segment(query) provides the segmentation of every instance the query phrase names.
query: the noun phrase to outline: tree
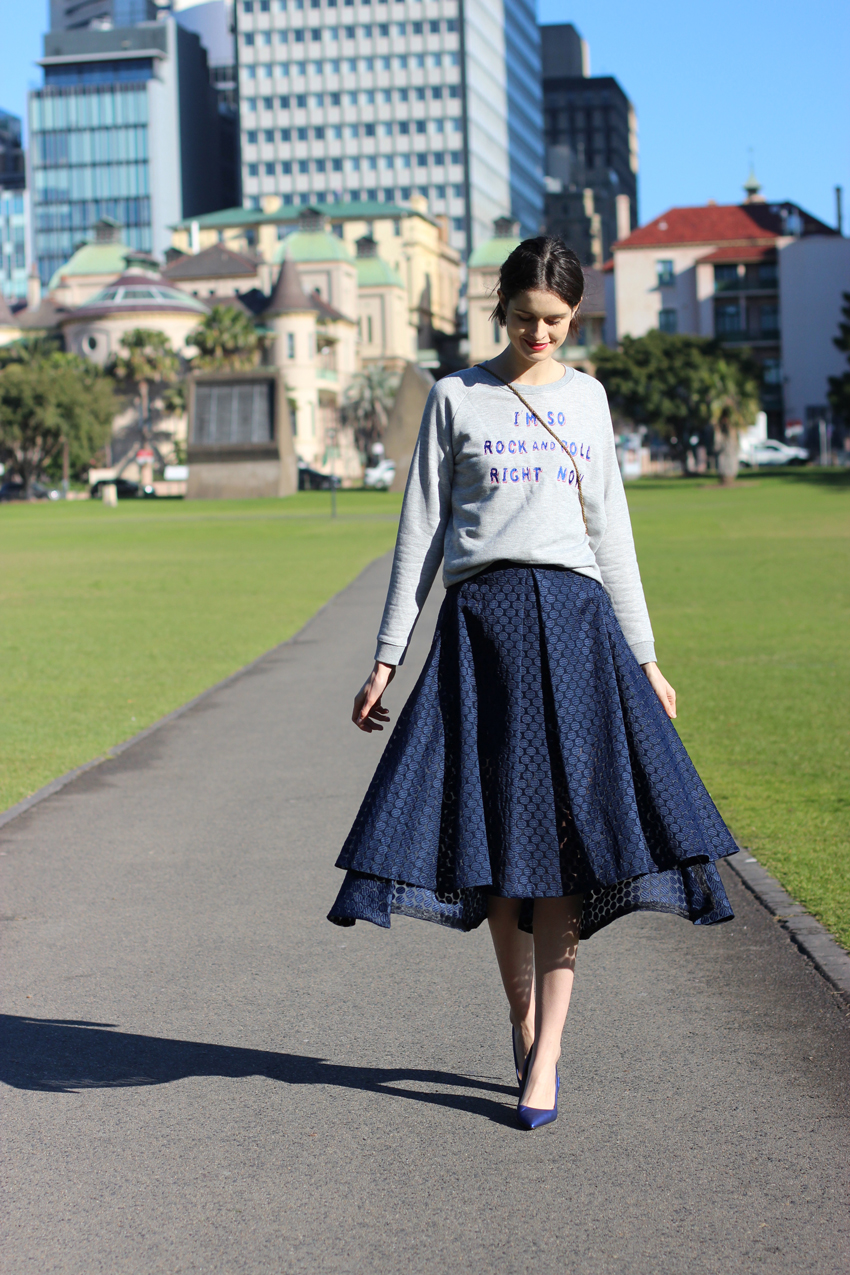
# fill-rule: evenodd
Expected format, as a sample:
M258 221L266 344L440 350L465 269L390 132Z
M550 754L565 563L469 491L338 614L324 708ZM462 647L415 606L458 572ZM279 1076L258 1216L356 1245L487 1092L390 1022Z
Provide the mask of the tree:
M18 476L24 484L26 493L30 495L33 485L59 464L64 439L68 443L71 471L80 475L109 438L116 406L112 382L89 362L76 356L53 353L50 357L10 363L0 371L0 456L10 472Z
M187 344L196 346L198 351L192 361L192 367L207 370L241 370L256 366L260 351L260 339L253 321L244 311L233 305L213 305L209 313L187 339Z
M359 450L368 456L376 442L382 438L388 421L388 416L398 388L398 377L382 364L369 364L359 373L353 377L345 393L342 411L344 421L353 425L356 444Z
M711 372L711 388L708 402L711 423L714 429L718 468L721 481L725 486L734 483L739 469L739 432L752 424L759 409L758 383L740 362L719 358L713 361Z
M839 376L829 377L828 399L835 415L846 427L850 427L850 370ZM833 339L834 346L846 355L850 363L850 292L843 292L842 316L844 321L839 323L839 335Z
M143 437L149 433L149 414L150 390L152 386L164 385L174 380L179 372L179 360L168 337L162 331L138 328L127 332L121 339L120 352L111 362L110 371L117 380L134 384L138 387L141 403L141 420Z
M717 437L726 440L724 430L736 433L743 426L730 424L737 411L752 411L751 425L758 407L758 369L748 351L725 351L719 343L711 339L653 331L640 338L624 337L621 350L599 349L595 355L597 377L605 387L613 408L638 425L650 426L667 439L675 456L684 464L691 433L713 428Z

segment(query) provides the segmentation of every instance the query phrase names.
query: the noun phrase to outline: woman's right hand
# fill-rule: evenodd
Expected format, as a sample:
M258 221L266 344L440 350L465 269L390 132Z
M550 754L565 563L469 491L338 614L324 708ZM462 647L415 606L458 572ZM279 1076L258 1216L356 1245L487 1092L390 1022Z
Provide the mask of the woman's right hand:
M368 733L382 730L384 725L390 722L389 712L381 704L382 694L395 675L395 666L376 662L371 674L355 697L352 720L358 728Z

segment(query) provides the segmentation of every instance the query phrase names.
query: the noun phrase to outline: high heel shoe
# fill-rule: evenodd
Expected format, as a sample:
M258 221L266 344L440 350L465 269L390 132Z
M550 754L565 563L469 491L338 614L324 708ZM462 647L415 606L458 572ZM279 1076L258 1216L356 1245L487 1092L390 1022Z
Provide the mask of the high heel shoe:
M556 1082L555 1102L553 1109L539 1109L525 1106L520 1102L517 1108L517 1120L520 1127L527 1131L536 1129L553 1122L557 1119L559 1080L557 1065L555 1070Z

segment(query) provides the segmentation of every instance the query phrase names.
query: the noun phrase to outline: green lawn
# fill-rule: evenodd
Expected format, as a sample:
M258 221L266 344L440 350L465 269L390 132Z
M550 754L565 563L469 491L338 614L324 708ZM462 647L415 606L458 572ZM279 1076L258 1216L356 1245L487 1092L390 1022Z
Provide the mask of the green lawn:
M122 501L116 510L91 502L0 506L0 810L9 806L65 771L105 752L297 631L316 610L394 543L400 498L386 493L339 492L337 520L330 520L330 493L301 493L288 499L214 502Z
M732 489L680 480L643 480L628 489L645 588L656 634L659 664L679 693L678 729L714 799L741 843L752 848L764 865L850 948L850 541L850 474L825 472L745 478Z
M296 631L316 609L394 541L398 497L345 491L339 495L339 519L330 521L327 493L304 493L285 501L217 502L125 502L115 511L90 503L0 507L0 593L2 597L0 709L0 806L6 807L73 766L102 753ZM645 480L629 486L629 497L661 666L680 694L679 730L717 803L740 840L850 948L850 485L844 475L815 473L748 477L732 490L689 479Z

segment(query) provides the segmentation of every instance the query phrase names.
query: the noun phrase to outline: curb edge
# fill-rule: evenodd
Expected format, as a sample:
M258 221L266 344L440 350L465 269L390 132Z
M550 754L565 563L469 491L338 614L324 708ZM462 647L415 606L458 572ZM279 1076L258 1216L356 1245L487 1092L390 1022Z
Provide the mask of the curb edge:
M850 956L831 935L826 928L794 900L746 847L740 846L740 854L727 858L725 862L763 907L776 918L791 940L813 964L819 973L832 987L846 1004L850 1007Z

